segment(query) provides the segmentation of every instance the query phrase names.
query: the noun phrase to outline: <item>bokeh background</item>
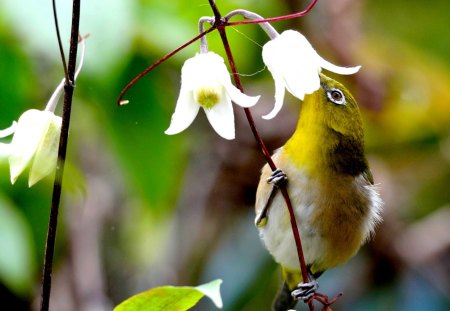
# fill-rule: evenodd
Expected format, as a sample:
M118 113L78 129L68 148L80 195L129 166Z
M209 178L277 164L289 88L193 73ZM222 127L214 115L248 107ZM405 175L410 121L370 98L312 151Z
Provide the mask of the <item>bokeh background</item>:
M178 94L182 62L197 53L199 45L195 43L166 62L134 86L127 95L130 105L117 108L116 97L128 81L153 62L196 35L198 17L212 15L206 0L179 1L155 0L126 1L114 0L82 1L81 34L91 33L87 42L86 61L76 87L58 231L51 306L52 310L108 310L131 295L159 285L196 285L218 278L223 279L224 310L267 310L281 283L280 270L263 248L254 225L253 203L260 170L263 163L241 109L235 109L237 136L235 141L225 141L215 134L201 112L189 129L176 136L165 136ZM373 240L347 264L327 272L320 278L321 291L330 295L345 292L333 310L448 310L450 305L450 27L449 0L422 1L418 0L375 1L347 0L320 0L312 13L303 18L272 24L280 31L293 28L304 32L322 56L339 65L363 65L362 70L352 77L339 77L355 95L361 107L366 129L366 148L373 172L385 202L382 222ZM0 128L6 128L28 108L42 109L63 75L52 16L51 1L27 1L1 0L0 5ZM28 189L26 173L12 187L7 162L0 163L0 310L35 310L39 306L40 279L52 188L52 176ZM272 109L274 88L271 76L262 63L261 47L268 39L257 25L228 28L228 34L246 92L251 95L262 94L261 102L252 110L263 138L271 151L281 146L294 130L300 103L289 95L281 113L269 122L259 118ZM222 13L238 8L248 9L268 17L300 11L308 1L217 0L217 4ZM63 43L67 50L69 38L71 2L59 0L57 4ZM215 32L207 37L211 50L224 55L218 36ZM214 306L206 299L194 310L214 310Z

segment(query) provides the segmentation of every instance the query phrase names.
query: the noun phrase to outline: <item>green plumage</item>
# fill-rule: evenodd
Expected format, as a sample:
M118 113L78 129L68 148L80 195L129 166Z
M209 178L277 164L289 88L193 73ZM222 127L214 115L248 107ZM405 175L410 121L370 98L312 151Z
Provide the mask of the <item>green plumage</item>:
M381 201L373 185L373 180L364 152L364 145L362 121L358 105L353 97L342 84L321 74L321 87L313 93L305 96L296 130L290 139L272 157L276 166L285 172L288 178L287 189L293 205L299 228L306 263L313 275L320 275L323 271L343 263L353 256L372 233L375 225L380 219L379 213ZM266 165L263 169L257 193L256 204L256 218L261 237L265 245L276 261L282 265L284 277L290 291L296 287L296 283L301 282L298 259L285 203L279 192L275 195L271 195L273 186L266 181L271 174L270 168ZM283 305L279 298L276 303ZM285 290L280 293L285 296Z

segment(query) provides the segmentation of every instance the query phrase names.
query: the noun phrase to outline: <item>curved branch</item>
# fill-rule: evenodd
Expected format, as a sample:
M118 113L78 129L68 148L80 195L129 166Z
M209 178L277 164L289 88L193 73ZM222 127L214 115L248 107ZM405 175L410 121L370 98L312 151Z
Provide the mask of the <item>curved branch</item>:
M148 67L134 78L134 79L129 82L121 92L117 100L117 104L120 106L127 104L129 100L123 100L123 98L130 88L136 83L143 77L159 65L177 53L191 44L204 36L215 29L215 25L207 30L201 33L195 37L174 50L163 57Z

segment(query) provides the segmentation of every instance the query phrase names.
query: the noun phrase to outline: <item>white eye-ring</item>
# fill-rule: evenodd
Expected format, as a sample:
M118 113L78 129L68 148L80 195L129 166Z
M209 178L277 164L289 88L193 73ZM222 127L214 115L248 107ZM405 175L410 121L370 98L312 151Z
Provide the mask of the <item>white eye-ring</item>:
M333 89L329 89L326 93L329 100L334 103L340 105L345 105L346 103L346 99L342 91L338 89L334 88Z

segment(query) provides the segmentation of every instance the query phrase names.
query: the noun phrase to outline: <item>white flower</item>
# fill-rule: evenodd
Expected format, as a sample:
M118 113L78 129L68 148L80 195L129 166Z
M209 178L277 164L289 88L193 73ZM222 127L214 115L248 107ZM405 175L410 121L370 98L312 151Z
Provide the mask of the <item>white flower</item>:
M56 167L57 153L62 121L61 117L54 115L51 111L31 109L22 114L17 123L16 122L9 128L0 132L0 137L5 137L14 133L13 139L10 144L0 144L2 157L7 157L9 161L10 167L11 183L14 184L18 177L26 168L30 168L29 179L29 188L37 182L54 171Z
M44 110L29 109L22 114L17 122L13 122L12 126L4 130L0 130L0 139L14 134L11 143L0 143L0 160L5 159L9 159L11 182L13 185L17 179L24 170L29 168L29 188L48 175L55 171L56 167L62 122L62 118L53 114L59 98L63 91L65 80L64 78L56 88L49 100ZM81 70L83 64L85 49L85 36L80 40L81 50L81 54L78 68L75 74L75 81Z
M273 110L262 118L269 119L274 118L281 109L284 99L285 89L302 101L305 94L310 94L320 88L320 81L319 74L322 68L338 74L347 75L356 73L360 68L360 66L352 67L339 67L323 59L314 49L305 37L299 32L292 30L287 30L268 42L263 47L262 54L263 60L271 73L275 82L275 106Z
M256 104L260 96L251 97L244 94L231 83L231 79L222 57L212 52L198 54L184 63L181 74L181 87L174 114L172 116L171 123L165 133L169 135L177 134L184 130L192 123L202 106L210 123L216 132L225 139L235 139L234 116L231 101L243 107L250 107Z

